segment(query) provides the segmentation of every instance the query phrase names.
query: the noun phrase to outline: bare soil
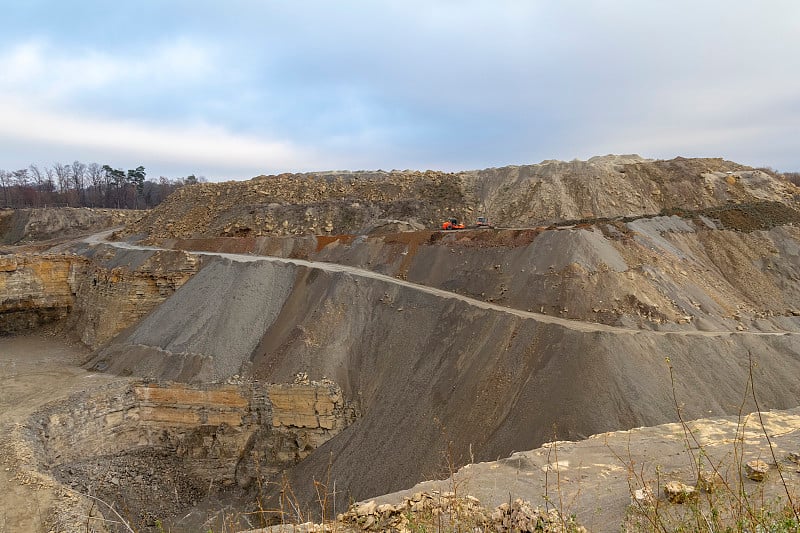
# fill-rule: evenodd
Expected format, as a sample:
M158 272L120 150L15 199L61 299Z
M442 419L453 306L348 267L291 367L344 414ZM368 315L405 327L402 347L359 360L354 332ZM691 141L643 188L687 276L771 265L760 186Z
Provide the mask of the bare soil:
M113 376L87 372L78 366L87 358L88 350L67 335L36 334L10 337L0 336L0 532L7 533L49 531L54 522L54 508L71 506L70 496L48 475L33 452L27 430L27 419L40 408L49 403L62 401L80 390L119 379Z

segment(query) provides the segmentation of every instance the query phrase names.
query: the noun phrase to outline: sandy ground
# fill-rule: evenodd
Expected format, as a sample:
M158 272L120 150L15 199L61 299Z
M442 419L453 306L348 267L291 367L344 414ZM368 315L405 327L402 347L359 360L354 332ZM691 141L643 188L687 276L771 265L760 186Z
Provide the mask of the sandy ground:
M86 358L87 352L81 345L56 336L41 335L0 337L0 533L49 531L46 522L52 506L58 502L59 497L51 480L35 473L36 462L21 436L28 418L39 408L47 403L62 400L71 394L92 386L119 379L112 376L90 373L77 366Z

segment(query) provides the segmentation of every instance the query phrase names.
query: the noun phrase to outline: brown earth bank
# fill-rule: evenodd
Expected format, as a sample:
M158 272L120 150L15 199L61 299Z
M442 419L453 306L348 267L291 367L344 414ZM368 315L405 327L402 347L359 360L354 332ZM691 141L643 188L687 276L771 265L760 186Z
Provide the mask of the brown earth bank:
M30 250L42 249L32 243L42 242L49 247L54 245L56 240L82 235L128 224L143 217L144 211L100 208L29 208L24 209L0 209L0 254L4 253L2 245L26 245Z
M249 181L194 185L179 190L138 222L130 224L120 236L142 235L157 238L258 237L268 235L337 234L378 232L388 224L405 223L406 227L438 228L443 220L452 216L473 225L476 216L485 215L498 227L538 226L571 219L649 215L672 209L704 209L734 203L764 201L795 202L799 191L791 182L752 168L719 159L676 159L665 161L646 160L637 156L603 156L584 161L547 161L537 164L455 173L427 171L330 172L260 176Z

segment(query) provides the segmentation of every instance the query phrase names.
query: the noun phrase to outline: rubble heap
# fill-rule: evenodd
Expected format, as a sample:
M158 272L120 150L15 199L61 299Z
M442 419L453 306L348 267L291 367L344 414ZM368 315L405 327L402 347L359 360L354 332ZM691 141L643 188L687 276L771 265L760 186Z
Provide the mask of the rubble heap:
M581 533L586 533L586 529L576 523L573 517L566 517L556 509L543 510L522 499L516 499L512 502L504 503L492 510L483 507L478 499L472 496L459 496L454 492L417 492L397 505L388 504L377 505L374 500L351 505L347 512L338 515L335 524L318 524L308 523L300 525L278 526L254 531L250 533L283 531L290 526L292 531L316 532L339 531L389 531L401 533L426 530L429 526L441 531L467 531Z
M204 237L243 237L247 236L357 233L374 226L380 226L382 221L403 221L415 225L435 225L446 216L462 217L470 211L457 177L453 174L429 171L285 174L274 176L260 176L247 181L197 184L181 188L141 220L128 226L121 235L147 234L154 239Z

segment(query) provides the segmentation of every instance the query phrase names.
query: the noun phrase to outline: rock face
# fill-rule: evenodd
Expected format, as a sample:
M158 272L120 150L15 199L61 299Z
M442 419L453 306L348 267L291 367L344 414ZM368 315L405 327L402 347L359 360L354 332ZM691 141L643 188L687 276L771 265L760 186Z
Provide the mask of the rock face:
M357 405L344 399L341 388L332 382L326 380L322 382L311 382L291 384L275 384L267 386L267 395L271 408L271 427L262 426L252 438L245 457L238 465L236 474L239 485L248 485L254 480L265 482L288 467L297 464L356 420L360 415Z
M163 302L196 273L201 265L196 256L181 252L157 252L141 254L132 261L130 254L106 246L84 252L91 261L86 263L80 275L74 279L75 311L69 318L69 327L78 333L82 342L93 348L97 347L107 342L121 331L135 323Z
M51 254L33 255L0 255L0 334L29 330L44 324L66 319L65 326L76 333L84 343L92 348L101 345L148 313L188 280L200 267L196 256L181 252L156 252L139 256L135 261L129 262L120 251L108 248L91 251L84 256Z
M247 486L254 480L293 465L353 422L356 411L345 402L338 386L330 382L275 386L253 383L206 385L130 382L116 383L75 396L69 402L47 407L35 415L29 423L31 438L40 450L41 461L65 483L76 486L94 477L92 491L111 502L142 507L136 510L155 512L161 508L159 498L174 499L169 487L180 482L180 498L190 498L183 503L191 506L194 497L207 496L211 487ZM171 480L159 487L156 478L161 476ZM161 471L154 475L156 465Z
M277 384L268 386L268 394L272 407L272 425L274 430L294 439L298 446L277 450L277 458L282 461L298 461L304 458L314 449L329 439L331 435L339 432L356 417L356 410L346 406L340 388L331 382L309 384Z
M0 334L35 328L41 325L65 318L75 305L74 289L77 277L76 273L82 269L87 262L82 258L73 256L49 255L12 255L0 257Z

